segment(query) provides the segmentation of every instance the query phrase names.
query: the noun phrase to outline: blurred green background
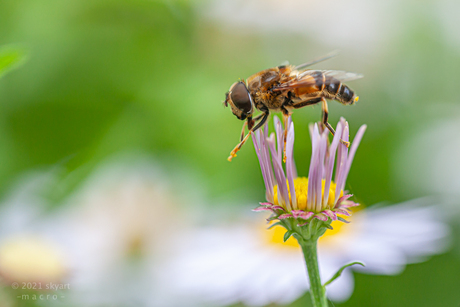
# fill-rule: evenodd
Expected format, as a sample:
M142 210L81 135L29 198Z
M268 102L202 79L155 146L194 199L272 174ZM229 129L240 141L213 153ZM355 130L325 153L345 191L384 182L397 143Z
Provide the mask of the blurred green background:
M231 163L225 159L238 140L242 123L221 105L225 93L233 82L266 68L288 61L293 64L299 64L338 49L341 55L314 67L359 72L366 77L349 85L360 95L360 103L351 107L329 102L330 120L334 127L341 115L348 119L352 136L362 124L368 124L368 129L356 156L348 182L351 191L366 207L382 201L398 202L439 192L429 189L430 170L425 163L409 170L404 168L406 159L417 161L418 155L405 156L404 146L436 123L460 120L457 90L460 79L460 26L454 20L460 11L458 4L453 1L416 1L362 2L286 1L287 12L278 11L279 2L267 1L234 2L235 10L225 10L230 5L214 1L156 1L80 0L56 1L0 0L0 47L23 51L28 57L20 66L0 78L0 196L4 197L22 175L31 170L54 168L60 178L47 187L46 196L52 206L57 206L81 184L103 160L120 152L137 151L149 154L166 167L189 170L200 184L206 200L215 206L222 206L226 203L256 204L264 198L264 186L252 144L248 143ZM425 263L410 265L401 275L385 277L357 274L354 294L349 301L335 306L459 306L460 271L459 242L454 236L454 249ZM301 174L307 171L310 147L307 124L320 119L320 106L298 110L293 116L296 127L296 160ZM310 298L306 295L292 306L307 306ZM458 152L451 152L452 160L458 160ZM457 137L459 131L445 131ZM454 223L453 228L457 234L460 226ZM414 151L423 155L423 147ZM429 148L433 139L426 139Z

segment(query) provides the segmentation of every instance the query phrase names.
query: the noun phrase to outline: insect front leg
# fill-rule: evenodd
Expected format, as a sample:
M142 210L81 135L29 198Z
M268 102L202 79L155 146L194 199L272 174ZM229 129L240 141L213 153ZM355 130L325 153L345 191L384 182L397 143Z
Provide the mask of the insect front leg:
M245 131L246 125L250 131L253 127L256 121L260 120L264 114L263 112L262 114L260 114L253 119L250 117L248 117L247 121L244 122L241 133L240 142L244 139L245 133Z
M253 132L260 128L266 121L268 119L269 113L267 110L266 112L256 117L256 119L260 119L258 118L262 117L255 127L252 127L250 128L248 133L241 141L231 152L229 158L228 156L228 161L230 161L233 159L232 158L236 157L236 153L240 150L243 145L247 140L251 134ZM253 120L252 120L253 122L255 121Z

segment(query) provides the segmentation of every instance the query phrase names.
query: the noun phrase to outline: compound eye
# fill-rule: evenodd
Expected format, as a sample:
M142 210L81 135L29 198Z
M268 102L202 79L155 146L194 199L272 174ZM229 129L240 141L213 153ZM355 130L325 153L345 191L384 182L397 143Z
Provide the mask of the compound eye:
M231 99L237 108L246 113L247 113L251 112L252 108L251 98L246 86L243 82L238 82L232 87L231 92Z

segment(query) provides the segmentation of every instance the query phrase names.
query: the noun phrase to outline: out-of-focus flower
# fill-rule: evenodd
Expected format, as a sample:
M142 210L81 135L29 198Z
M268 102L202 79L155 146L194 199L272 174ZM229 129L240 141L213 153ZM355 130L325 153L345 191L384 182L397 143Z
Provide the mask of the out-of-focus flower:
M130 157L128 159L120 159L107 163L99 168L69 200L65 207L61 209L51 218L49 231L57 233L71 256L71 267L72 273L69 279L72 291L65 296L80 305L91 306L108 305L112 306L141 305L165 306L178 304L179 297L174 297L158 278L157 270L161 267L161 263L170 256L171 242L187 224L188 219L182 218L180 198L185 196L173 192L171 179L156 165L149 160ZM179 182L174 187L179 188Z
M33 172L21 177L3 202L0 212L0 276L6 284L29 282L45 284L62 282L68 273L67 258L60 243L40 231L42 222L44 221L46 200L39 196L54 177L52 172Z
M57 245L44 239L44 238L37 235L30 234L26 235L10 237L3 241L0 247L0 275L10 283L16 282L17 283L30 282L46 284L49 283L57 283L62 281L67 272L65 265L65 259L62 254L62 252Z
M287 126L286 153L285 169L283 169L283 137L285 133L278 117L274 117L275 121L275 128L278 142L276 142L274 133L267 139L268 130L266 125L263 132L258 130L253 140L259 161L266 189L266 199L269 203L263 203L254 211L270 211L274 213L273 218L281 220L295 218L300 225L305 225L314 218L324 221L338 219L337 213L349 216L350 208L359 205L349 200L352 194L344 195L344 189L347 177L357 148L366 129L365 124L360 128L353 142L350 152L342 142L349 142L348 123L342 118L338 124L334 138L329 147L328 140L329 130L320 133L316 124L310 129L312 144L312 153L308 178L298 177L293 156L294 138L294 125L289 117ZM335 180L332 179L337 152L337 160L335 172Z
M189 232L182 240L177 256L165 269L165 280L173 278L170 282L175 285L177 295L189 297L190 302L209 303L220 306L240 302L255 306L260 306L272 303L286 304L295 300L308 290L308 279L305 273L305 265L301 250L296 240L290 238L287 242L283 243L284 228L276 226L269 230L265 224L253 221L234 225L204 228ZM320 272L324 281L330 278L342 265L358 259L366 263L366 267L352 267L352 269L371 274L396 274L401 272L407 264L425 260L431 255L442 252L445 248L449 229L437 216L437 211L434 207L426 206L427 200L416 200L398 205L365 209L352 214L350 225L333 221L334 230L328 230L318 243ZM328 286L327 296L334 301L345 301L351 296L354 286L352 273L347 268L341 277Z
M183 306L187 304L172 292L172 287L164 283L159 274L163 264L171 255L176 238L186 232L187 225L195 218L193 214L188 213L186 207L199 198L190 178L183 170L176 172L174 168L168 168L168 174L150 159L130 155L124 158L115 158L99 167L65 203L53 210L45 210L48 202L41 196L49 181L55 179L52 173L31 174L25 180L21 180L0 208L0 281L10 289L13 282L42 282L42 289L46 287L45 283L60 283L68 285L63 293L66 304L88 306ZM47 301L48 305L61 303L60 297L57 302ZM8 292L5 299L12 295ZM13 302L17 293L13 293ZM172 175L178 182L173 182ZM4 301L0 291L0 298Z

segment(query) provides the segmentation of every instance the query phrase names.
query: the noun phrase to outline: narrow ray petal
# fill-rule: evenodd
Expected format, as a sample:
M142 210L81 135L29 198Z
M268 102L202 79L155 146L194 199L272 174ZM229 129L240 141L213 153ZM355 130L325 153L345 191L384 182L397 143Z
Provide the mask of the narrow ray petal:
M291 200L292 208L296 209L297 207L296 195L294 185L294 176L292 167L293 161L293 156L294 134L294 127L292 123L291 122L291 126L288 132L287 138L286 149L286 154L287 158L286 163L286 172L289 185L289 191L291 196Z
M338 144L339 144L341 135L342 135L342 130L343 128L341 122L339 122L336 128L336 132L330 147L329 148L328 159L326 167L325 182L325 186L324 191L325 193L323 199L324 203L328 204L329 195L330 183L331 185L333 170L334 168L335 156Z
M270 174L268 173L272 172L271 166L268 164L267 166L265 154L263 151L265 151L265 147L263 143L263 133L259 130L253 134L252 140L254 144L255 150L258 157L259 162L264 182L266 190L266 197L268 201L272 202L274 201L273 196L273 184L271 181Z
M345 186L346 181L351 165L353 161L354 156L363 136L365 131L367 127L368 126L364 125L362 126L361 126L354 138L351 146L349 155L346 164L344 176L343 186Z
M273 133L268 140L269 147L271 151L272 155L272 159L276 180L278 184L278 191L279 189L278 197L278 201L285 205L286 209L292 210L289 201L289 197L286 183L286 179L282 165L282 156L278 160L278 156L276 153L275 137Z
M283 157L284 137L284 132L282 124L278 116L274 116L275 129L277 141L277 155L278 159L282 159Z
M345 173L346 164L348 156L348 148L343 143L339 143L339 153L340 159L337 159L336 176L336 185L335 198L334 202L335 204L340 196L340 192L343 188L343 184ZM346 121L345 123L342 135L342 139L344 142L348 142L349 138L349 131L348 124Z

